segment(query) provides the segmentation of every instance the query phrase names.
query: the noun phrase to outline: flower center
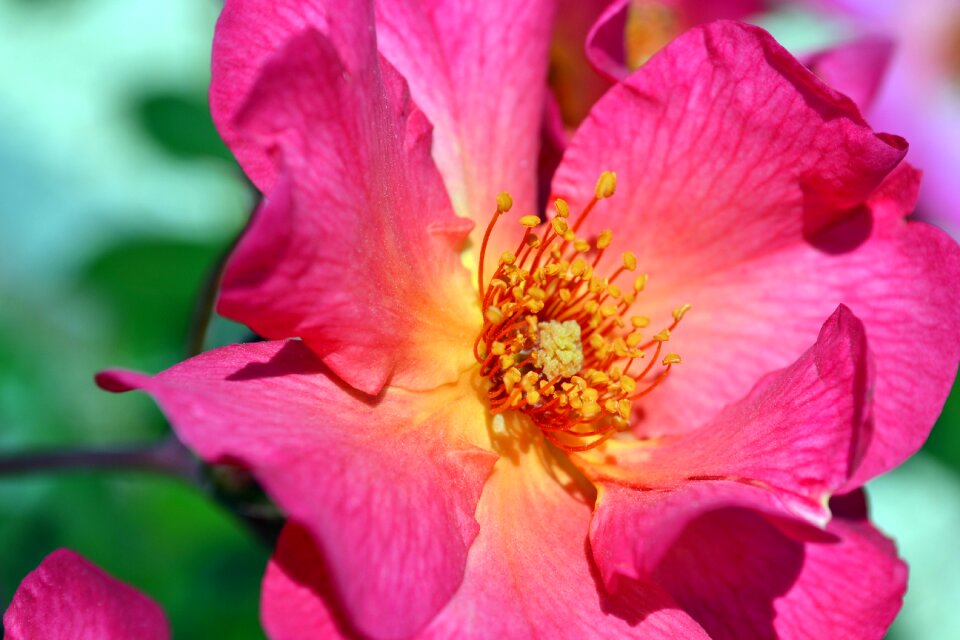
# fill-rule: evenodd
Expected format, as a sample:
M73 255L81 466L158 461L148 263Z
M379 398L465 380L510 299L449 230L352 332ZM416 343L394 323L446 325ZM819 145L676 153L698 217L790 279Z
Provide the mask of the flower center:
M553 378L559 376L568 378L578 373L583 365L583 352L581 340L581 327L575 320L562 321L551 320L544 322L539 322L537 326L538 342L534 359L545 378Z
M667 377L672 366L681 362L678 354L668 353L656 368L663 346L690 306L686 304L673 310L674 323L646 339L642 332L651 323L647 317L629 313L648 280L646 275L635 276L629 285L616 285L616 280L637 269L635 254L623 252L619 265L607 278L597 274L613 235L608 229L591 241L576 234L598 202L615 194L616 174L604 171L597 183L595 195L571 226L569 206L561 198L554 201L557 215L540 235L534 230L543 224L538 216L524 215L519 222L526 230L515 252L501 254L496 271L485 284L482 268L490 235L497 220L512 207L512 199L505 192L497 198L497 210L487 228L480 251L479 290L485 321L473 347L482 375L490 381L488 396L492 414L515 410L525 413L552 443L569 452L591 449L628 426L633 401L649 393ZM648 360L646 350L652 347L655 353Z

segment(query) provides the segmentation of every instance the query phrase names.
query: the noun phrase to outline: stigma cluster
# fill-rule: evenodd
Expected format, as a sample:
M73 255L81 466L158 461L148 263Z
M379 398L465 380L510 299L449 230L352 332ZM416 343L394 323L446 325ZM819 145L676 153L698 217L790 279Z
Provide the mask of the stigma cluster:
M566 451L583 451L597 446L628 426L634 401L653 391L681 360L675 352L660 356L668 339L690 306L674 308L672 325L650 334L650 318L631 312L647 283L647 275L637 273L637 260L632 252L621 253L613 267L606 253L614 235L607 229L591 240L577 233L598 202L614 195L617 175L605 171L598 180L593 198L573 220L567 203L561 199L554 201L556 216L547 224L534 214L521 217L522 236L514 252L504 252L488 282L484 280L483 268L489 237L498 219L512 208L512 198L504 193L497 197L497 208L487 228L481 248L478 283L484 322L473 348L482 375L489 380L488 397L492 414L515 410L525 413L552 443ZM613 268L607 276L600 271Z

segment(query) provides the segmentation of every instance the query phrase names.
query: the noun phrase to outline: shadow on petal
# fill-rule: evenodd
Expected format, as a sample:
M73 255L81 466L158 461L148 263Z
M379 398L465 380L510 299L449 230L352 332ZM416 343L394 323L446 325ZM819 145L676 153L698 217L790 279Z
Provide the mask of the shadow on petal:
M689 524L654 571L655 580L664 586L686 611L703 626L713 638L776 638L774 601L789 591L800 574L805 556L803 543L788 538L762 516L747 510L732 508L707 513Z

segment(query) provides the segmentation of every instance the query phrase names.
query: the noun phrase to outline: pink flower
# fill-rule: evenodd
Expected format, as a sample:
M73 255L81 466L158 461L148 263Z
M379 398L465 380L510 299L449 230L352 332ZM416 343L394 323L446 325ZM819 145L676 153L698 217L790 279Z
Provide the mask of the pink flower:
M361 635L373 637L880 637L898 609L907 574L892 545L868 523L861 484L903 461L921 445L943 403L960 359L960 334L952 307L960 265L960 251L938 230L902 219L911 209L920 176L902 162L903 139L870 131L849 99L826 87L758 28L719 22L685 34L600 100L574 136L553 181L556 217L544 225L536 215L536 164L553 7L550 2L421 5L414 2L352 3L229 1L215 36L212 99L215 120L246 171L267 197L227 266L219 309L272 341L216 349L152 377L118 370L99 375L107 390L145 389L158 400L182 438L206 460L249 468L290 518L264 582L261 617L272 639Z
M545 197L549 193L550 182L573 130L586 117L594 103L613 85L685 30L718 19L739 19L760 11L766 3L762 0L557 0L557 10L551 42L548 74L549 86L543 124L543 137L539 156L540 190Z
M759 15L773 4L764 0L603 0L581 4L581 11L590 8L586 26L575 32L566 19L559 18L553 51L563 51L564 55L556 54L560 62L576 60L576 64L560 65L567 73L551 72L563 78L573 74L590 87L590 91L577 94L576 113L585 113L610 85L626 77L670 41L691 27L720 19L744 19ZM892 41L878 36L867 36L807 55L802 61L832 87L842 91L864 110L870 106L882 82L892 51ZM566 94L560 86L556 90L563 113L570 111L565 105Z
M902 1L874 2L862 0L805 0L803 4L823 8L832 19L841 18L852 33L893 38L893 49L890 68L874 102L865 112L871 122L880 127L896 127L908 135L911 142L910 160L924 172L924 185L920 192L918 212L922 218L940 226L956 238L960 236L960 193L956 186L956 174L960 161L960 71L960 5L954 0L931 0L921 3Z
M572 126L579 124L587 114L593 104L614 82L609 78L636 68L678 35L692 27L720 19L740 19L762 11L768 3L764 0L559 0L550 53L550 84L555 94L563 121ZM598 74L590 65L596 64L607 73Z
M585 49L586 58L610 82L624 78L680 34L695 26L721 19L741 19L760 12L770 3L766 0L606 0L591 3L597 10L578 42L569 42L567 46Z
M166 640L170 638L169 626L163 612L156 603L138 591L108 575L102 570L71 550L59 549L45 558L38 568L24 578L3 618L4 637L11 640Z

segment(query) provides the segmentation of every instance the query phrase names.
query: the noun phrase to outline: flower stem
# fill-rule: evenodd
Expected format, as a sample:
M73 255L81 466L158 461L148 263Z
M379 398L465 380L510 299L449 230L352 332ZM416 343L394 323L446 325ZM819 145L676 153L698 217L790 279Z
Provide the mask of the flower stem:
M84 449L61 449L6 453L0 453L0 478L29 473L87 470L106 471L133 471L157 473L184 481L226 509L247 527L262 542L270 548L274 546L284 519L281 513L271 504L250 474L242 469L226 466L207 466L195 457L176 437L172 435L158 444Z
M118 471L123 470L149 471L179 477L190 482L196 482L202 476L200 464L174 436L158 444L96 449L60 449L0 454L0 477L23 473L52 471L102 469Z
M187 356L191 357L199 354L205 350L206 340L209 327L215 309L217 296L222 278L229 258L253 221L254 213L259 206L259 201L255 203L248 222L245 228L239 232L222 252L209 270L206 277L201 284L194 306L187 336Z
M187 342L187 356L192 357L204 351L209 327L213 314L220 282L227 260L238 240L239 235L218 258L201 284L194 307L188 331Z

